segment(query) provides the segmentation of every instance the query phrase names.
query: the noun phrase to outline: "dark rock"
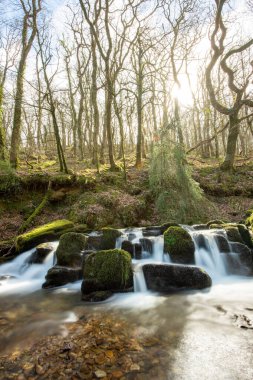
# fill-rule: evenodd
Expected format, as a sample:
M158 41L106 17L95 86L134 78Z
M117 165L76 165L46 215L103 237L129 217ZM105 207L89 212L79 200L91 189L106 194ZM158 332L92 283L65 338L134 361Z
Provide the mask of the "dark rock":
M89 249L102 250L114 249L115 247L117 238L121 236L122 234L121 232L115 229L109 228L104 228L95 235L90 235L87 242L88 246Z
M136 237L137 236L133 233L129 233L128 236L128 240L131 241L135 239Z
M200 235L195 236L196 243L198 247L199 248L203 248L207 250L208 250L208 248L206 240L204 235L202 234L198 234Z
M143 250L150 253L151 255L153 251L153 244L151 240L147 238L142 238L140 239L140 243L141 245Z
M237 226L240 234L243 241L249 248L253 248L253 244L252 239L250 232L247 227L243 224L238 224Z
M87 238L84 234L72 232L65 234L61 236L57 250L56 249L57 264L61 266L76 267L80 267L82 264L82 252L87 246Z
M134 246L134 257L136 260L140 260L142 257L142 245L139 243L135 243Z
M147 264L143 266L143 271L147 286L148 289L154 291L167 293L173 291L183 289L202 289L210 287L212 283L211 277L203 270L197 267L180 265L170 264Z
M144 237L149 236L157 236L162 235L163 231L162 233L162 227L160 226L150 226L143 229L143 235Z
M196 230L206 230L210 228L206 225L208 224L198 224L191 226Z
M83 293L86 294L91 293L96 291L107 290L113 291L126 289L131 287L133 284L133 276L131 262L131 257L129 253L120 249L115 249L113 250L105 250L96 252L87 256L84 261L83 272L83 276L84 280L82 288Z
M232 253L228 254L227 257L227 262L229 266L229 269L230 273L240 275L251 275L253 271L253 255L252 250L249 249L246 245L239 243L231 243L231 247Z
M230 251L230 247L229 243L226 238L222 235L220 234L216 234L215 236L215 240L219 249L219 251L225 253L229 253Z
M0 281L3 281L12 279L16 279L16 277L11 275L4 275L0 276Z
M103 245L103 236L101 232L100 234L96 235L92 235L88 236L87 243L87 245L88 249L95 250L101 250Z
M131 257L134 257L134 246L130 241L126 240L125 239L122 243L121 248L122 249L125 251L128 251L126 252L130 253Z
M101 302L106 300L112 296L114 294L110 291L97 291L87 294L86 295L84 290L84 293L82 288L82 300L88 302ZM82 286L83 288L83 283ZM84 281L83 282L84 284Z
M82 269L80 268L72 268L57 266L55 266L48 270L46 277L45 278L46 280L44 284L43 282L42 288L50 288L64 285L68 283L77 281L81 279L82 279Z
M39 264L43 263L48 254L54 250L54 246L52 244L48 243L42 243L36 247L36 251L31 255L27 262L29 264Z
M236 225L234 226L229 226L231 225L224 227L225 231L226 231L227 237L229 241L234 242L243 243L243 241L240 234L238 229Z
M194 264L195 260L194 255L195 250L195 246L193 241L189 233L181 227L176 227L172 226L167 229L164 233L164 252L169 253L170 257L174 263L190 264Z

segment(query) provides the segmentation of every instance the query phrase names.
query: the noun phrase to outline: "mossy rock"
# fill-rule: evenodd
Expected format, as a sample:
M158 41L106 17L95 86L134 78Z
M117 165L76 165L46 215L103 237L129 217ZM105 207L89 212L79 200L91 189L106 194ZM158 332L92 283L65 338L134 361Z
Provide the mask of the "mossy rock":
M121 236L122 234L119 230L108 227L104 227L106 228L102 228L103 240L102 246L102 250L107 250L115 248L115 246L117 238Z
M74 227L74 223L64 219L62 220L58 220L35 228L30 231L18 236L16 239L15 244L16 251L19 253L32 248L37 245L46 242L55 240L67 230Z
M161 230L161 232L163 235L165 231L170 227L178 227L180 226L176 223L172 222L167 222L165 223L160 226Z
M169 254L173 262L186 264L190 264L194 263L194 256L195 248L194 243L189 233L181 227L175 227L171 226L164 233L164 251Z
M87 243L87 238L84 234L72 232L64 234L60 237L59 245L56 251L57 263L59 266L78 267L82 266L82 251L86 249Z
M214 228L210 226L214 225L218 225L219 227L216 228L220 228L222 227L220 226L225 224L225 222L221 220L216 219L218 220L213 220L209 221L206 225L211 228Z
M84 263L84 268L83 272L84 282L82 289L83 294L88 294L96 291L107 290L116 291L130 288L133 284L133 275L131 263L131 257L129 253L120 249L114 249L112 250L104 250L93 253L87 256Z

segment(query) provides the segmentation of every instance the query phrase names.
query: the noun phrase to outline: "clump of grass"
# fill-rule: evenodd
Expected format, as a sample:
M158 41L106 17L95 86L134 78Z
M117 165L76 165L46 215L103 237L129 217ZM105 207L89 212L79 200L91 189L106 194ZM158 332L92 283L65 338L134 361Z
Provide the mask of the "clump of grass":
M19 190L20 184L20 179L16 173L14 169L12 169L9 163L5 161L0 161L0 193L17 192L15 191Z

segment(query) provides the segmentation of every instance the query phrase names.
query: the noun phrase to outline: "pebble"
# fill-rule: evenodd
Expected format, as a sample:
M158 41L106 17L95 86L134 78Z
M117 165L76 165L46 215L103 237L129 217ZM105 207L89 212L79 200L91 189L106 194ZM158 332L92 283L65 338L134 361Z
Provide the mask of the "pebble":
M97 370L95 373L96 377L98 378L102 378L107 376L106 372L101 370Z
M130 371L139 371L140 370L140 366L137 364L132 364L130 368Z

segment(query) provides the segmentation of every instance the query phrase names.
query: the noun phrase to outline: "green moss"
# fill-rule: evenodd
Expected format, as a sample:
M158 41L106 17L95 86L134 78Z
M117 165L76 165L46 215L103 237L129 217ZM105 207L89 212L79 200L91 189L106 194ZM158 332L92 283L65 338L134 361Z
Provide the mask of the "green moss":
M66 229L73 228L74 224L67 220L57 220L55 221L35 228L28 232L18 236L15 243L16 249L19 252L29 249L33 247L37 244L44 242L47 238L51 240L55 237L56 238L58 233L63 233Z
M116 290L130 288L133 284L133 276L131 262L131 257L129 253L123 250L119 249L115 249L111 250L105 250L99 251L95 253L90 254L86 259L84 265L84 279L94 283L97 289L92 289L93 291L100 290Z
M214 228L210 226L212 225L217 225L221 226L221 225L225 224L225 222L221 220L212 220L208 222L207 225L208 227L212 228ZM219 228L218 226L217 228Z
M87 242L87 237L80 233L70 232L63 234L60 238L59 245L56 251L57 263L59 265L72 267L81 266L82 262L82 257L81 252L86 248Z
M114 248L116 243L116 239L120 236L121 236L121 232L115 229L109 227L105 227L101 230L103 234L103 250L113 249Z
M20 187L20 179L15 172L10 166L9 163L8 163L4 161L0 161L0 193L6 193L18 191Z
M195 249L194 244L189 233L181 227L176 227L170 226L164 233L164 251L170 254L171 259L175 262L182 263L194 263L194 253Z

